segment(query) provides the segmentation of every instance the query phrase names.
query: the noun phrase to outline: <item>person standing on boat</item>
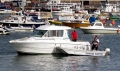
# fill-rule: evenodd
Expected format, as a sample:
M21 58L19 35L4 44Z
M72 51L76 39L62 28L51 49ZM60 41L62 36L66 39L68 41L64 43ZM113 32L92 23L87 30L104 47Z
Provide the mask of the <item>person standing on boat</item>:
M89 21L91 25L97 20L93 14L89 19Z
M98 50L99 40L97 34L96 36L95 34L94 39L92 42L92 49L90 50L94 50L95 48L96 52Z
M78 35L76 30L75 29L72 33L72 41L77 41Z

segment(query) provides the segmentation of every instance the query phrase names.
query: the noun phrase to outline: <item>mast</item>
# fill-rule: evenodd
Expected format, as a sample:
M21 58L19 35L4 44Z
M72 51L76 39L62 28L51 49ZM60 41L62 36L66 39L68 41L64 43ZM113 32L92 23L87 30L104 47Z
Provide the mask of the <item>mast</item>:
M53 18L52 13L52 0L50 3L51 3L50 7L51 5L51 18Z
M82 1L82 11L83 9L83 0Z
M26 2L24 1L26 0L22 0L22 11L24 11L24 7Z

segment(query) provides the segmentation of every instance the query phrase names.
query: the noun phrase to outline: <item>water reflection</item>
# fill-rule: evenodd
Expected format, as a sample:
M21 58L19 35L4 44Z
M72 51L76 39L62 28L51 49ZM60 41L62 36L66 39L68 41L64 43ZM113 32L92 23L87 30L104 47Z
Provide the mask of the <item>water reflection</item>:
M0 56L0 70L3 71L9 71L7 70L12 71L97 71L103 68L104 69L108 67L110 66L108 64L111 62L109 58L111 58L106 56L104 57L100 57L84 56L74 56L58 55L7 55L5 56ZM104 71L103 69L102 71Z
M93 71L96 71L98 68L98 63L99 65L98 58L99 57L93 57L92 60L92 64L93 68L92 66Z
M15 65L17 69L19 68L21 70L35 70L50 71L71 71L69 70L75 71L79 70L79 66L83 64L87 65L85 64L87 63L83 63L88 59L88 57L80 56L79 57L75 56L62 56L48 55L23 55L25 56L21 55L23 56L17 55L19 56L15 56L12 63L14 64L12 65Z

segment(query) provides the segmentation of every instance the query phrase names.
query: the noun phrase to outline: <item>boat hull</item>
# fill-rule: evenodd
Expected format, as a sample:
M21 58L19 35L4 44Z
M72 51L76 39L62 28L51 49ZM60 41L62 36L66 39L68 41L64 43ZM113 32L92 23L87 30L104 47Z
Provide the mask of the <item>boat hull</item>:
M58 25L62 25L62 22L58 21L48 21L52 24Z
M46 40L38 40L40 39L36 40L32 40L31 38L31 41L23 41L27 39L28 38L24 38L19 40L14 40L10 41L10 42L14 48L18 53L20 53L24 54L22 53L27 54L50 54L59 53L63 54L63 52L57 49L57 47L61 47L62 45L67 44L68 47L72 46L71 45L75 47L75 46L80 45L84 45L85 46L90 45L89 42L85 42L87 41L83 42L84 41L79 42L66 41L62 41L48 40L44 41Z
M22 32L30 31L34 31L34 29L30 27L10 27L13 28L17 33L17 31Z
M20 54L49 54L56 53L60 53L60 52L56 50L55 44L50 43L52 44L37 43L12 43L12 45L19 55Z
M116 34L120 33L119 31L118 33L118 29L85 29L81 28L82 31L86 34Z
M63 25L76 28L85 27L91 26L90 25L90 23L77 23L67 22L63 22L62 21Z
M6 35L10 34L10 32L2 28L0 28L0 35Z
M38 23L11 23L7 22L9 23L6 22L0 22L1 23L4 25L2 26L9 26L9 25L14 27L18 27L18 25L21 25L27 27L33 27L33 25L36 27L38 27L42 25L45 25L45 23L42 24Z
M107 53L107 51L95 51L97 50L91 51L90 46L88 47L82 46L76 47L70 46L68 47L65 45L62 46L57 48L60 50L61 50L61 52L65 53L63 54L74 55L87 56L105 56ZM88 50L88 48L89 48L89 49Z
M9 32L5 31L7 32L0 32L0 35L9 35L11 33Z

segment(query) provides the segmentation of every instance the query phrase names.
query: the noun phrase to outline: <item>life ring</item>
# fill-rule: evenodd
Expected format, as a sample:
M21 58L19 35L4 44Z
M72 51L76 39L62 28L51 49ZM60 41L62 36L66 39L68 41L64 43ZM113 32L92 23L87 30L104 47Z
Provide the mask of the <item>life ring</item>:
M117 33L120 33L120 29L119 30L118 28Z

